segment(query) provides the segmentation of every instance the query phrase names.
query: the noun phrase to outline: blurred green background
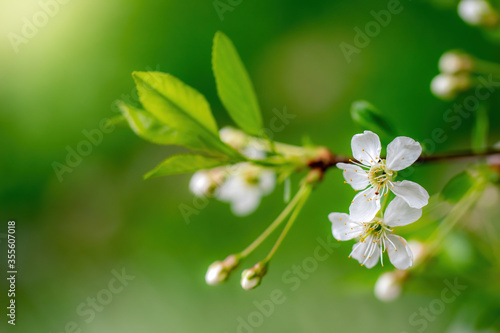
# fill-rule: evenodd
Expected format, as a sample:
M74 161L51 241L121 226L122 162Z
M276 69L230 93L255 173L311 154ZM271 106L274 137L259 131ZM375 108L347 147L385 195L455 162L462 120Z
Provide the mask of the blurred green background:
M346 1L242 1L220 19L211 0L163 1L116 0L102 1L69 1L15 53L8 36L10 32L20 34L26 18L30 19L42 9L38 1L5 0L0 3L0 169L0 233L6 233L8 220L17 221L18 282L16 327L8 326L2 309L1 331L32 332L79 332L67 323L75 322L83 332L238 332L239 318L246 320L275 289L282 290L286 300L250 332L418 332L408 318L440 296L446 281L457 278L469 288L429 323L426 332L465 329L483 315L491 322L498 320L498 270L478 255L463 234L469 252L456 258L444 255L407 283L403 295L393 303L382 303L373 296L373 286L378 276L391 267L365 269L348 257L352 243L343 243L294 290L281 278L285 272L314 254L318 239L332 239L328 214L333 211L347 211L352 190L343 184L341 173L332 170L307 204L295 226L273 260L262 286L248 293L239 287L238 271L224 286L208 287L203 278L209 263L245 248L279 213L283 206L282 187L265 200L257 212L245 218L234 218L226 204L213 201L186 224L178 208L182 204L193 205L193 197L188 190L189 175L142 181L142 175L179 148L155 146L138 138L128 127L116 127L60 181L53 169L53 162L65 163L68 146L73 149L86 138L83 132L98 129L101 121L117 114L113 103L118 99L134 99L134 86L130 73L135 70L158 70L171 73L206 95L220 127L231 123L216 94L210 60L212 39L217 29L225 32L234 42L251 75L267 122L273 115L271 110L285 107L297 117L281 132L276 134L276 140L299 144L304 135L338 153L350 154L350 137L361 130L350 120L349 107L354 100L367 99L385 113L402 134L422 141L430 137L436 127L444 128L449 139L436 147L436 151L469 149L471 121L466 121L455 131L443 119L443 112L454 103L437 100L429 91L430 80L437 74L437 61L443 52L457 47L489 61L499 59L500 47L480 30L468 26L456 15L456 3L438 6L427 1L401 1L403 9L348 65L339 47L340 42L354 43L354 29L374 20L369 11L387 9L387 1L360 0ZM77 313L78 306L108 287L114 271L123 271L135 278L91 319ZM418 167L411 176L432 194L436 194L450 177L466 165ZM499 109L491 108L491 143L500 140ZM272 244L272 239L242 266L249 267L262 258ZM7 305L5 272L2 268L1 309ZM5 240L1 238L0 251L6 251ZM498 95L489 101L498 105Z

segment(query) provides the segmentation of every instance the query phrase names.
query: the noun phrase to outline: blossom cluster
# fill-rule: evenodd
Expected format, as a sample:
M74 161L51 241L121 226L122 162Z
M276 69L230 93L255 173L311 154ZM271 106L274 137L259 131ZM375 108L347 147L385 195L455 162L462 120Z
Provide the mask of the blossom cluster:
M406 137L396 137L387 147L386 159L381 158L381 152L382 148L379 137L370 130L353 136L351 143L354 160L350 160L350 164L338 162L337 167L343 170L343 175L346 183L350 184L355 191L361 191L352 200L349 210L349 214L341 213L329 213L333 236L340 241L358 239L349 257L356 259L363 266L370 268L376 265L379 259L383 267L383 255L387 250L390 262L398 269L408 269L413 263L413 254L406 240L402 237L394 234L393 228L410 224L418 220L422 214L422 207L428 204L429 196L426 190L418 184L407 180L395 181L398 172L412 165L420 157L422 150L421 145L413 139ZM387 204L391 194L395 195L394 199Z
M194 173L190 181L189 187L192 193L200 197L215 197L217 200L231 204L231 211L238 216L245 216L255 211L259 205L262 197L269 194L274 190L276 183L276 173L271 169L264 168L247 162L242 162L235 165L224 166L206 170L201 170ZM245 157L255 160L263 159L267 156L264 149L254 142L247 142L246 137L240 132L229 127L225 127L220 130L219 134L222 141L241 152Z

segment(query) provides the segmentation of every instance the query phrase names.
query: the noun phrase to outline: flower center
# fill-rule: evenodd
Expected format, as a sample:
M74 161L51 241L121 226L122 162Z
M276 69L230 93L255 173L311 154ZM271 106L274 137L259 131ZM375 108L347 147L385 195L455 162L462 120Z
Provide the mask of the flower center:
M385 192L392 180L394 175L393 171L387 169L385 162L385 160L380 160L380 162L372 165L368 173L369 182L372 187L376 189L375 195L378 195Z

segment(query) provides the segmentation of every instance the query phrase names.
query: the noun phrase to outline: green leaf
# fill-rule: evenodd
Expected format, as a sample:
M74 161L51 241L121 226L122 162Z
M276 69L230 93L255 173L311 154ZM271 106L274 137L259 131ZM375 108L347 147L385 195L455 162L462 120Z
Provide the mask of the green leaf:
M106 121L106 127L111 127L119 125L123 125L122 124L126 126L127 122L127 121L123 115L118 115L110 118Z
M394 128L390 124L384 117L380 111L370 103L366 101L360 100L353 103L351 107L351 115L353 120L364 129L372 131L377 134L388 137L392 137L396 136Z
M260 110L255 92L249 76L232 42L226 35L221 32L217 32L214 39L212 59L213 69L219 97L230 115L237 125L246 132L253 135L260 135L262 128L262 119Z
M163 124L146 111L133 107L121 101L118 106L128 124L138 136L144 139L157 144L167 145L176 144L187 140L182 138L182 134Z
M474 151L478 153L486 150L488 146L489 119L488 110L484 104L480 104L475 113L475 121L474 126L472 132L472 147Z
M217 127L212 115L208 104L204 97L194 89L183 83L183 82L169 74L157 72L134 72L133 76L136 83L141 103L146 111L152 114L155 118L173 131L178 133L176 144L185 146L195 150L201 150L213 154L220 153L234 157L239 155L236 151L221 141L218 135Z
M443 189L441 193L441 198L452 203L456 203L460 201L466 194L476 183L474 177L467 171L462 171L450 179Z
M143 178L147 179L153 177L187 173L191 173L203 169L208 169L228 164L229 163L229 159L222 157L214 157L198 154L177 154L179 155L174 155L168 158L161 163L154 169L146 174Z

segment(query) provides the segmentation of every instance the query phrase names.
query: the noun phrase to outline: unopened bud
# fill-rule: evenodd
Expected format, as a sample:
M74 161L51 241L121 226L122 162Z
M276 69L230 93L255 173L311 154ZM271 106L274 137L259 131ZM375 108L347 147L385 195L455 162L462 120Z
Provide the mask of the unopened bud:
M197 196L201 197L209 195L210 189L212 187L213 183L208 171L206 170L201 170L194 173L189 183L189 187L192 193Z
M206 283L210 285L216 285L222 282L226 281L232 271L238 266L239 262L238 257L234 255L230 255L223 261L216 261L210 265L205 276Z
M433 79L431 83L431 91L435 96L443 99L448 100L455 98L458 94L467 90L471 87L470 77L468 75L462 74L453 75L449 74L440 74Z
M410 248L413 255L413 266L417 265L426 257L428 253L428 249L426 245L423 243L415 240L411 240L407 243Z
M241 131L233 128L231 127L225 127L219 130L219 136L222 141L237 150L241 150L242 149L246 146L247 142L247 138L245 134Z
M492 27L498 24L499 20L499 15L493 8L490 3L484 0L461 0L458 6L458 13L461 18L467 23L471 25L477 26Z
M250 290L256 288L261 282L263 277L267 271L267 265L261 263L257 263L256 265L249 269L244 270L242 273L241 284L242 288L246 290Z
M402 281L406 273L403 271L395 270L397 271L383 273L378 279L375 284L374 291L376 297L380 300L384 302L389 302L394 300L398 298L401 293L402 289Z
M454 74L459 72L468 71L472 71L474 63L474 59L470 55L456 51L451 51L444 53L441 57L439 61L439 68L441 72L449 74Z

